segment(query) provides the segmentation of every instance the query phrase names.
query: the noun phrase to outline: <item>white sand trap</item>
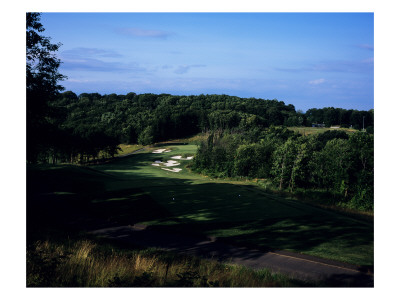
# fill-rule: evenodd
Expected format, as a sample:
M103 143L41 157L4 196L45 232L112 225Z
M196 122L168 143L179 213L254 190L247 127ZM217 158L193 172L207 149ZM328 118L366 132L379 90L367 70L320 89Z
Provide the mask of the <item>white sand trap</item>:
M164 151L164 153L172 152L170 151L172 150L168 150Z
M157 166L162 166L169 167L176 166L180 165L180 163L174 160L169 160L165 163L161 162L163 161L158 160L153 163L150 165Z
M169 169L165 168L161 168L161 169L172 172L179 172L183 169L177 168Z
M165 149L158 149L156 150L155 150L151 153L162 153L167 150Z
M174 159L185 160L189 160L193 159L193 156L185 158L184 158L181 156L174 156L170 158Z
M168 160L167 163L164 163L165 166L169 167L173 166L177 166L181 164L176 161L172 160Z

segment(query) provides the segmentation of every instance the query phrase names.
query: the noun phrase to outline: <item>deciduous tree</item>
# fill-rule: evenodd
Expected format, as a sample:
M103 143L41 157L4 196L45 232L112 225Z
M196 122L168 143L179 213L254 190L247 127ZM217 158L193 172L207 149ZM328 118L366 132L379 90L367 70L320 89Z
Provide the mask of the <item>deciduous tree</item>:
M57 57L55 53L59 48L61 44L52 44L49 37L45 37L39 34L45 30L43 26L40 22L40 13L26 13L26 79L27 135L27 158L28 162L37 162L40 152L46 151L51 141L41 138L48 136L47 131L51 131L51 127L49 119L52 118L52 109L49 105L49 102L55 99L58 94L64 88L58 83L66 77L57 72L61 62Z

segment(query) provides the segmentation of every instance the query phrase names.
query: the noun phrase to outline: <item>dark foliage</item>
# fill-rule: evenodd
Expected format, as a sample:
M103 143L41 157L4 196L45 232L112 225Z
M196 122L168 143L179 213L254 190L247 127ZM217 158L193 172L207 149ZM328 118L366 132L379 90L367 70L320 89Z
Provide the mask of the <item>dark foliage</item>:
M52 139L57 131L57 123L59 119L59 112L55 106L50 107L49 104L64 88L57 83L66 78L57 71L61 61L56 57L55 53L61 44L51 44L50 39L39 34L45 30L40 22L40 13L26 13L26 69L27 137L27 162L37 162L42 154L53 147L52 143Z
M339 126L347 128L351 127L357 129L367 128L374 125L374 110L372 109L368 111L348 110L340 108L327 107L320 109L313 108L308 110L304 115L307 124L306 125L310 126L313 124L325 124L326 127L335 126L339 125Z
M201 144L192 164L192 169L203 174L216 177L240 177L264 179L270 180L281 190L288 190L293 193L297 188L313 189L325 189L335 200L336 204L355 209L366 210L373 210L373 176L374 172L373 159L373 136L363 132L356 132L349 137L345 132L332 131L314 136L299 136L280 127L271 127L260 134L261 138L256 142L249 140L246 132L235 133L229 132L215 132L210 135L207 141Z
M222 130L245 131L251 141L255 142L260 139L263 128L273 125L282 125L289 117L297 114L292 105L287 105L276 100L267 100L251 98L247 99L223 95L175 96L167 94L140 94L130 93L126 95L101 95L97 93L84 93L78 96L70 91L60 94L50 107L55 108L64 113L58 117L57 133L52 136L53 144L41 153L44 160L52 158L52 162L78 162L82 163L101 157L111 157L116 153L117 145L121 143L141 144L146 145L171 139L185 137L202 132L213 130Z

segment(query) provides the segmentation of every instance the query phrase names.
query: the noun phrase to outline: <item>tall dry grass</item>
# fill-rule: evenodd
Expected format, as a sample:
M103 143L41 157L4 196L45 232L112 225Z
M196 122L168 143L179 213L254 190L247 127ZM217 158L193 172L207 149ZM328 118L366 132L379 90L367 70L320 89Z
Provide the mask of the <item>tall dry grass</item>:
M46 241L39 241L28 249L27 258L27 287L34 287L266 287L297 286L299 283L281 275L274 275L266 270L256 271L241 267L224 265L215 261L205 260L193 257L174 255L170 253L153 250L116 250L111 246L100 246L91 240L82 240L67 244L59 244Z

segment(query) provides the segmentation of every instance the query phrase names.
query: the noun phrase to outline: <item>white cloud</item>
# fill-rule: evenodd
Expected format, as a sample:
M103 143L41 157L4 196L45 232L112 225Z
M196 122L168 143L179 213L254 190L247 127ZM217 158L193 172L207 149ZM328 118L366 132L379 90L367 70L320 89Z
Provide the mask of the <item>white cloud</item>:
M316 85L322 84L322 83L326 82L326 80L322 78L321 79L317 79L309 81L309 84Z

